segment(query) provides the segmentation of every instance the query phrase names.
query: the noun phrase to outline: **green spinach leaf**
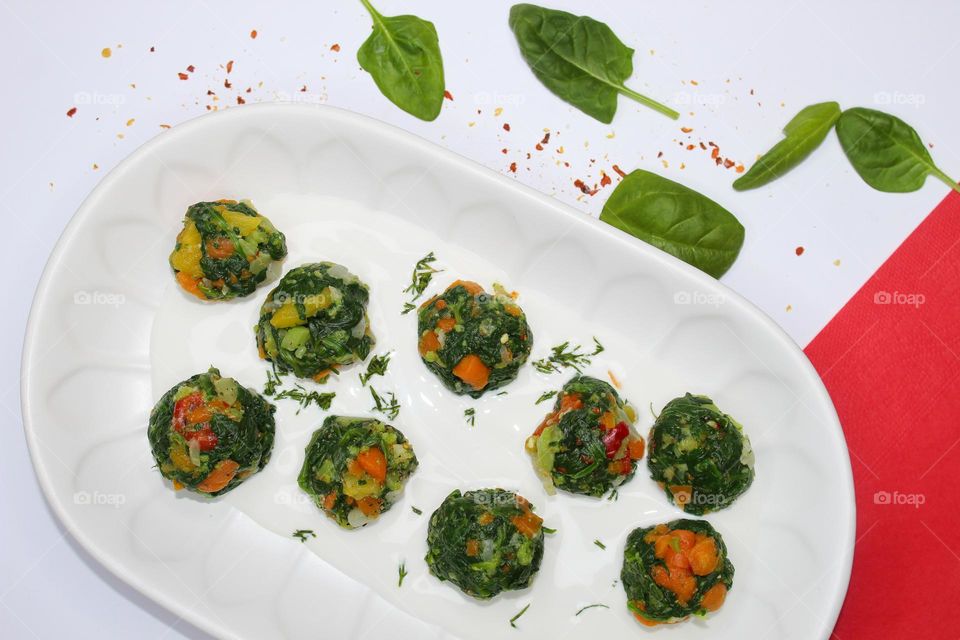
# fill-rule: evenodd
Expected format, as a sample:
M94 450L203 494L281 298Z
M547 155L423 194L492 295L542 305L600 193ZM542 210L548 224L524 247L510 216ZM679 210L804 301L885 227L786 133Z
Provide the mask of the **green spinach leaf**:
M833 127L841 113L839 103L830 101L811 105L806 107L796 114L784 128L785 137L757 160L747 173L733 183L734 189L741 191L760 187L780 177L799 164L819 146Z
M381 15L367 0L361 0L373 19L373 32L358 50L357 57L360 66L370 74L383 95L400 108L418 118L431 122L438 116L441 108L445 90L443 64L436 29L432 23L412 15L405 15L389 17Z
M865 182L875 189L886 192L909 192L921 189L928 175L935 176L960 193L957 183L935 165L926 147L915 130L904 121L890 114L866 108L856 107L844 111L837 123L837 134L844 151L856 171Z
M606 24L587 17L529 4L517 4L510 9L509 24L517 39L521 54L535 75L550 91L582 111L604 123L610 123L617 109L618 94L623 94L675 120L680 115L672 109L624 86L624 82L632 75L634 50L624 44Z
M736 259L744 240L744 228L734 215L707 197L678 183L643 170L634 170L619 184L605 204L600 219L718 278L726 272Z

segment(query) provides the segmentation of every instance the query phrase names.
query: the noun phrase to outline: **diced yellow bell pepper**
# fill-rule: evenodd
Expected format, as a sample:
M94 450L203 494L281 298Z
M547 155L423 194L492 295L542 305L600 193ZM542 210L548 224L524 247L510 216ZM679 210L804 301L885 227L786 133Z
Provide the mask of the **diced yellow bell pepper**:
M232 211L223 206L219 206L215 208L231 227L236 228L241 236L245 237L257 229L262 221L262 217L258 216L250 216L237 212Z
M200 278L203 274L200 265L200 260L202 256L201 247L201 236L192 220L184 228L177 237L179 247L170 255L170 263L173 268L194 278Z
M300 318L296 306L292 300L285 302L272 316L270 322L272 326L279 329L288 328L305 324L307 319L311 318L321 310L329 307L332 302L332 296L328 287L319 294L307 296L303 302L306 318Z
M175 445L171 447L169 455L171 460L176 468L185 472L193 472L196 468L190 459L189 453L181 446Z

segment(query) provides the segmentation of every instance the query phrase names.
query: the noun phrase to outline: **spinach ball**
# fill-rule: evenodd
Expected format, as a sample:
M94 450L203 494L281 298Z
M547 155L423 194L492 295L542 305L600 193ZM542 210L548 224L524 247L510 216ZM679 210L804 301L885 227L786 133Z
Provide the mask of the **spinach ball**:
M709 397L688 394L668 402L650 430L648 464L651 476L662 488L669 500L690 514L701 515L725 508L749 488L754 478L754 455L749 441L740 424L720 410Z
M680 622L692 614L703 615L718 610L722 605L733 582L734 569L721 536L708 522L701 520L678 519L668 523L633 530L627 538L621 575L621 580L627 596L627 606L638 621L647 626Z
M399 498L406 480L419 465L411 445L400 431L375 419L334 416L328 416L319 430L315 431L306 449L305 460L298 479L299 486L312 497L319 508L344 528L351 529L364 526L390 508Z
M503 591L527 588L539 569L544 551L544 536L541 518L533 514L533 507L526 499L512 492L497 488L469 491L464 494L455 489L430 516L427 539L428 550L425 560L432 574L442 581L450 581L468 595L481 599L489 599Z
M178 235L176 245L169 259L179 285L187 292L203 300L223 300L250 295L266 278L268 267L275 261L283 259L287 253L284 235L277 230L268 219L258 213L249 201L220 200L215 202L199 202L189 207L185 216L183 228Z
M516 378L520 368L530 355L533 343L531 331L523 311L503 288L497 285L494 294L488 294L478 283L457 280L448 287L444 293L429 300L421 306L418 315L418 348L423 362L453 392L478 398L486 392L504 386Z
M254 391L244 388L231 378L223 378L217 369L211 367L208 372L195 375L176 385L164 394L151 412L148 431L148 438L157 467L165 478L172 480L175 490L185 489L205 495L216 496L228 492L265 466L270 458L275 432L274 407Z
M375 343L367 313L369 294L367 286L343 266L328 262L301 265L289 271L268 295L261 308L259 321L255 329L260 357L270 361L282 372L292 371L296 376L321 382L344 366L366 358Z
M548 493L553 494L555 487L570 492L599 497L633 477L638 460L644 456L644 439L632 428L636 417L634 410L620 398L615 389L606 382L587 376L577 375L565 384L557 396L553 409L526 441L525 448L533 459L534 466Z

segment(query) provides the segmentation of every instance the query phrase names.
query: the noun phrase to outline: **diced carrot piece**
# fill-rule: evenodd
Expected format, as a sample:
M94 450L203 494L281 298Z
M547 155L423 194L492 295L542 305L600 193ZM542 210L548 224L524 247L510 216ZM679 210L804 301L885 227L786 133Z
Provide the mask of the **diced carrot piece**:
M579 393L570 393L562 396L560 406L560 412L564 412L579 409L583 407L582 400Z
M521 308L517 305L511 304L507 304L504 308L507 314L516 317L520 317L523 313Z
M725 584L721 582L716 584L705 593L701 602L701 606L708 611L712 612L717 610L723 605L727 593L727 589Z
M205 243L205 249L207 256L216 259L224 259L229 257L234 254L235 248L233 243L230 239L223 237L217 237Z
M367 496L357 501L357 506L364 515L371 516L378 516L381 510L381 502L378 498L371 496Z
M664 588L674 593L679 603L686 604L696 591L696 580L688 571L677 568L673 568L667 569L661 565L655 565L651 573L655 583Z
M599 422L601 427L606 430L614 429L616 426L616 417L612 411L608 411L601 415Z
M540 531L543 520L541 518L530 511L527 511L521 515L513 516L511 521L519 532L528 538L532 538Z
M368 449L364 450L359 453L356 459L360 467L381 484L386 480L387 464L385 456L382 450L378 447L371 447Z
M484 292L483 287L477 283L472 281L457 280L447 287L448 291L458 286L461 286L467 290L471 295L477 295Z
M456 318L452 316L448 316L438 321L437 328L443 331L448 332L452 331L456 324Z
M694 574L700 576L705 576L715 571L719 563L719 559L715 542L713 538L707 538L693 545L688 554L691 568Z
M645 441L641 436L635 439L630 441L628 445L628 452L631 459L636 460L642 459L645 451Z
M328 511L332 510L335 504L337 496L336 492L331 492L324 497L323 505L324 509Z
M489 380L490 370L476 354L468 354L462 358L458 364L453 369L453 374L477 390L484 388Z
M634 469L631 460L627 457L625 457L620 459L611 461L608 465L608 472L613 474L624 475L628 474Z
M212 414L208 407L204 406L200 406L190 411L187 415L187 422L190 424L199 424L207 422L212 418Z
M438 297L439 296L435 295L424 302L420 305L419 309L423 309L429 306L435 301L437 301ZM437 303L437 309L441 310L446 307L446 303L442 300ZM441 301L443 303L443 307L440 306Z
M494 518L491 512L485 512L478 517L478 523L483 526L488 525L493 522Z
M470 557L476 557L479 553L479 544L478 540L474 539L469 539L466 543L466 555Z
M673 535L679 538L679 544L682 551L687 551L693 548L696 543L696 536L692 531L681 529L672 530Z
M183 272L176 272L176 279L179 285L187 292L201 299L206 299L206 297L199 288L199 283L200 279L196 279Z
M177 480L173 480L173 487L175 491L179 491L183 489L184 485L180 482Z
M226 487L236 474L239 468L239 463L230 459L226 459L218 463L214 468L197 487L201 491L209 493L213 493L221 490Z
M437 334L433 331L426 331L421 337L419 341L418 349L421 356L433 351L437 351L441 347Z
M312 379L317 382L321 382L326 379L329 375L336 370L332 367L323 370L315 374Z

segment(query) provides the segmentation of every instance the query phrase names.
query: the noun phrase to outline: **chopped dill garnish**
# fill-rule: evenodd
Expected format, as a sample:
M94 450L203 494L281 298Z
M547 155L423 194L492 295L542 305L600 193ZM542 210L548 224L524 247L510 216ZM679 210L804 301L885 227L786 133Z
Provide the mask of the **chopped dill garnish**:
M362 386L366 386L367 382L374 376L382 376L386 373L392 353L388 352L382 356L376 356L372 357L366 368L366 373L358 373Z
M464 410L464 416L467 423L471 426L475 426L476 417L474 408L468 408Z
M281 379L286 373L278 371L275 366L272 369L267 371L267 381L263 389L263 395L268 396L272 396L276 393L277 387L281 385L282 381Z
M401 315L405 315L411 311L416 309L416 305L413 304L408 302L405 302L402 309L401 314Z
M503 396L508 394L508 392L506 391L501 391L497 393L496 396Z
M530 607L530 603L529 603L518 612L514 617L510 619L510 627L517 628L516 623L515 625L516 620L520 618Z
M556 529L543 526L541 528L544 533L547 534L554 534L558 531Z
M293 532L292 536L299 539L304 544L309 537L316 538L316 533L312 530L304 529L300 529Z
M391 419L395 419L398 415L400 411L400 405L393 392L387 392L383 397L378 393L372 385L369 387L374 403L375 403L371 410L379 412Z
M554 390L552 391L544 392L537 400L534 404L539 404L556 396L558 391Z
M421 297L431 281L434 274L443 271L430 265L437 260L432 250L415 264L411 278L411 283L408 287L404 289L404 293L412 294L410 301L404 304L402 314L405 314L414 309L415 307L412 303Z
M593 544L603 550L606 550L606 546L603 542L598 539L595 539Z
M418 515L422 515L422 510L421 510L415 506L411 506L412 511L416 514Z
M284 389L275 395L275 400L290 399L295 400L300 405L297 411L297 415L311 404L316 404L321 410L328 410L337 393L333 392L325 393L320 393L316 391L307 391L301 384L296 384L296 388L292 389Z
M608 609L610 607L602 603L588 605L580 609L574 616L578 616L584 611L593 608L600 607Z
M590 365L593 357L605 351L603 345L594 337L595 350L591 353L583 353L581 344L571 348L568 340L556 346L551 349L551 354L547 357L533 362L533 367L542 373L548 374L561 371L562 368L574 368L578 373L583 372L581 368Z
M606 499L609 501L617 501L619 496L618 490L615 488L613 488L608 495Z
M399 571L398 588L402 587L402 583L404 579L408 574L408 573L405 567L405 562L401 562L399 566Z

